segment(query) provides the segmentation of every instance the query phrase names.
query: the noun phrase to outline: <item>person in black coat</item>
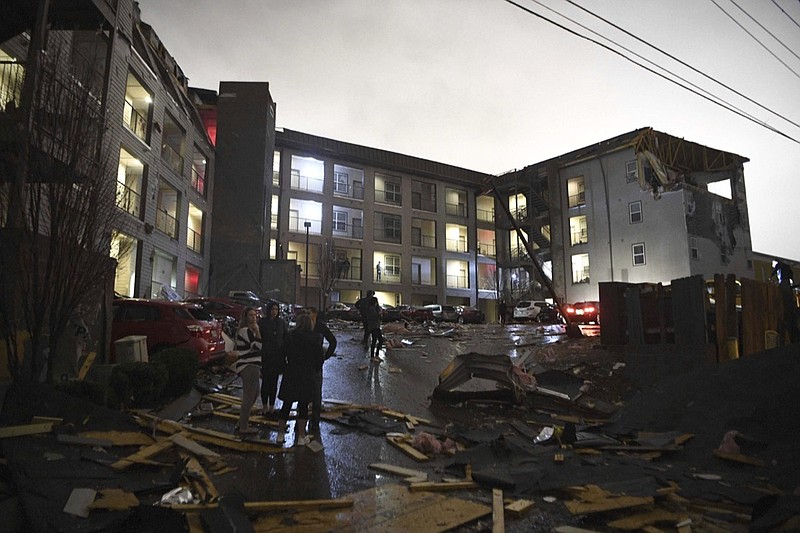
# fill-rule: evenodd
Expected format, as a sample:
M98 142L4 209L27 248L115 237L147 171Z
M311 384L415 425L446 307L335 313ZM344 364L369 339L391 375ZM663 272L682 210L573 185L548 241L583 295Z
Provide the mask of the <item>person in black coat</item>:
M283 373L286 363L286 357L283 349L283 345L288 334L288 327L285 321L279 315L279 304L273 301L267 304L266 316L259 320L259 326L262 338L261 367L262 380L261 387L261 396L264 414L275 413L279 376Z
M362 346L367 349L370 333L368 327L366 316L367 312L367 308L371 303L374 298L374 290L368 290L365 297L360 298L354 305L358 309L361 316L362 325L364 330Z
M321 368L324 358L321 335L315 332L312 317L307 313L301 313L296 320L296 327L291 330L284 345L287 361L278 397L283 401L279 416L279 424L277 436L277 442L282 444L291 407L296 401L298 414L295 425L295 444L302 446L308 444L310 440L306 433L306 426L308 418L308 407L314 396L314 382L313 377L316 369Z
M312 401L311 416L309 430L314 432L319 430L322 400L323 372L322 363L314 374L314 396ZM337 345L337 339L325 322L319 318L317 308L311 306L308 310L314 324L314 331L320 335L329 344L325 352L323 362L334 355Z

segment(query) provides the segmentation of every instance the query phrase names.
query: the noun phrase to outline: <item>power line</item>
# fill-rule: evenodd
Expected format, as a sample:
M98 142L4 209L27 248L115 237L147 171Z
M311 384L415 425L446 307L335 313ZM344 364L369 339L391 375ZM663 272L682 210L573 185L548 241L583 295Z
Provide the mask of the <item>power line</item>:
M732 4L733 4L749 18L755 23L763 30L780 44L788 51L798 59L800 59L800 56L793 51L791 49L769 30L765 27L746 11L734 0L730 0Z
M532 2L549 11L571 22L577 26L607 41L659 69L665 72L707 95L711 98L716 100L745 115L750 119L757 120L754 116L737 107L731 103L690 81L634 51L615 41L605 36L577 21L561 13L537 0L531 0ZM795 125L800 127L800 123Z
M781 136L800 145L800 141L781 131L776 128L769 125L764 122L748 116L722 103L685 86L661 73L633 60L620 52L602 43L583 35L521 5L512 0L503 0L506 2L571 34L575 36L593 43L652 73L662 78L715 104L765 128Z
M583 7L572 0L565 0L570 4L622 32L643 44L657 51L709 80L743 98L749 102L799 128L800 124L769 108L722 82L667 52L656 46L644 40L627 30Z
M714 0L709 0L717 7L726 15L738 26L754 40L764 48L771 55L783 65L797 77L800 78L800 75L782 60L763 43L748 30L731 15Z
M777 0L772 0L772 3L782 12L797 26L800 28L800 24L775 1Z

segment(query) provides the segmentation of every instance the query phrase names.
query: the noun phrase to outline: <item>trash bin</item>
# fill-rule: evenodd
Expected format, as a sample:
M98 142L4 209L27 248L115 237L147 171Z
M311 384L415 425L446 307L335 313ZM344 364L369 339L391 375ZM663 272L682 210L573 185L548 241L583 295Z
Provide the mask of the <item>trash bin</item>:
M132 335L116 340L115 344L116 363L133 362L149 362L147 346L147 337L140 335Z

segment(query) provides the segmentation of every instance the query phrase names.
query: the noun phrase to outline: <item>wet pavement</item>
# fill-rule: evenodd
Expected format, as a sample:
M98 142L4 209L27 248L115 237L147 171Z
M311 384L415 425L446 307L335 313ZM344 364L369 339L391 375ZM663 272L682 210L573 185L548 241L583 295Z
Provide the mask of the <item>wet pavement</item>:
M478 423L485 414L464 406L431 405L429 398L437 384L440 372L460 353L506 354L517 361L549 343L566 339L558 326L512 325L474 325L436 329L434 335L423 329L399 335L387 334L388 339L405 340L404 347L384 350L381 363L372 362L360 343L362 336L361 329L347 323L331 323L338 342L337 354L327 361L324 368L323 399L368 406L381 406L399 412L430 420L432 426L442 429L450 423ZM371 463L386 463L407 468L420 469L420 464L391 445L383 435L375 436L323 419L319 434L314 437L324 448L317 452L305 447L293 447L294 433L291 421L285 446L292 449L288 453L274 454L246 453L226 455L226 462L238 469L215 480L220 493L237 490L249 501L338 498L386 483L397 483L401 479L367 469ZM233 432L235 422L214 418L203 426L220 431ZM423 470L441 469L448 462L447 458L434 459L424 464ZM274 428L263 426L258 438L274 441L276 434ZM493 382L475 385L493 387ZM234 388L228 393L238 395L239 391Z

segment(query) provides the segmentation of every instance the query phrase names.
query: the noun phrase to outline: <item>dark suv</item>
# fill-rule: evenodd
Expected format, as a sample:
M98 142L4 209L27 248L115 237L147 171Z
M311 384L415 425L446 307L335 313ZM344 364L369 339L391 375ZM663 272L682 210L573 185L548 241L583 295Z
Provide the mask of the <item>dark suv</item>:
M221 331L221 324L198 305L164 300L132 299L119 299L114 301L111 334L112 345L111 352L111 362L115 362L114 341L132 335L143 335L147 337L148 354L152 355L160 350L170 347L188 348L196 352L201 366L225 358L225 343Z

